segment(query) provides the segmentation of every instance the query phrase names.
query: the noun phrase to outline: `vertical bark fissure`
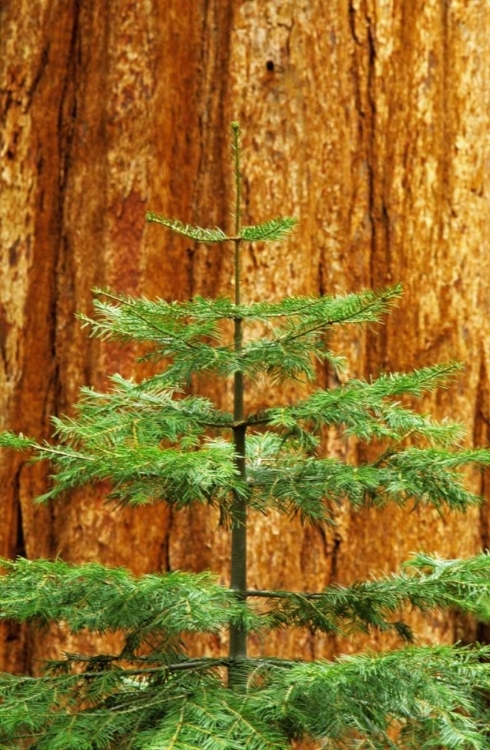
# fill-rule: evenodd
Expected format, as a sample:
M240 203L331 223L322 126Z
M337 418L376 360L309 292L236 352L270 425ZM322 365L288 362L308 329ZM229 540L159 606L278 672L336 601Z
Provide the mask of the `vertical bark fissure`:
M228 113L222 103L228 100L229 77L226 72L229 68L233 22L233 4L224 4L211 0L204 0L202 8L202 44L200 53L198 99L199 148L200 148L194 194L192 198L193 218L198 223L201 219L201 209L202 197L208 195L215 196L210 215L206 219L212 224L224 227L228 218L225 198L228 186L227 179L228 175L227 166L223 159L222 133L226 132ZM207 266L205 293L214 296L218 294L229 269L226 255L203 246L196 256L197 267Z
M376 110L375 85L375 65L376 55L374 33L371 17L366 12L366 35L368 60L366 85L368 110L366 139L367 157L368 185L368 209L371 228L371 242L370 275L369 285L373 288L377 286L376 272L377 250L378 239L377 232L376 198L375 196L376 178L375 160L376 156Z
M487 445L490 441L490 409L487 372L485 360L485 351L482 344L480 347L480 366L478 383L476 391L475 404L475 418L472 439L473 444L477 447ZM488 502L480 506L479 512L481 544L483 549L488 549L490 545L489 510ZM482 497L489 497L490 475L490 471L488 468L481 472L479 492ZM486 632L490 632L489 627Z
M366 112L363 120L364 128L364 147L366 151L367 175L367 210L370 226L369 271L368 286L373 289L380 288L391 280L390 243L390 220L386 195L385 175L383 173L383 164L378 163L380 158L377 141L378 135L378 124L376 78L377 53L376 48L376 13L370 11L366 4L364 16L366 31L365 37L367 62L366 71ZM383 370L387 365L387 345L388 327L383 327L374 334L369 330L366 335L366 371L370 375L381 367Z
M23 513L22 504L20 496L20 477L22 466L19 466L15 474L13 495L16 503L16 523L13 543L14 553L13 557L27 557L23 523Z
M375 287L379 285L377 277L377 269L378 261L377 252L379 241L378 230L379 212L376 200L376 186L378 177L376 169L376 94L375 87L376 65L376 46L374 22L366 3L363 4L361 26L362 30L362 38L356 27L356 14L362 11L356 8L353 0L349 0L348 13L349 28L354 44L354 55L357 62L354 72L356 109L359 122L358 131L365 160L367 177L367 216L370 228L370 255L368 284ZM387 216L387 209L383 203L383 221ZM366 65L359 61L360 54L366 59ZM354 208L350 206L351 216Z
M350 31L354 41L356 45L360 45L361 43L356 31L356 25L355 21L356 9L354 5L354 0L349 0L348 7L348 14Z
M81 5L80 0L75 0L73 4L73 15L71 33L66 58L69 68L65 75L62 83L59 101L57 126L58 134L58 161L59 167L57 204L54 218L56 222L58 241L55 243L53 265L55 276L53 283L54 295L51 304L51 345L53 366L51 390L52 404L47 403L46 419L66 407L62 402L62 380L60 368L59 339L60 318L63 314L59 307L63 304L63 287L67 273L72 273L71 265L73 260L69 240L66 231L66 203L69 177L71 171L72 155L77 119L77 86L80 46L80 19ZM47 392L47 402L51 401Z
M161 545L162 555L161 553L160 568L167 572L172 572L171 559L171 543L170 543L173 526L173 522L174 518L172 509L170 509L164 534Z
M45 40L35 75L26 93L25 104L25 111L27 112L31 106L36 92L46 73L49 62L49 56L50 42L49 40Z
M449 4L444 2L441 6L441 30L442 44L441 65L442 69L441 84L442 122L442 141L448 149L453 147L454 121L456 114L452 99L451 78L450 33L450 11ZM451 159L441 159L441 181L440 185L447 208L453 217L455 213L452 204L451 190L452 186ZM441 236L444 236L444 218L442 217L440 228Z

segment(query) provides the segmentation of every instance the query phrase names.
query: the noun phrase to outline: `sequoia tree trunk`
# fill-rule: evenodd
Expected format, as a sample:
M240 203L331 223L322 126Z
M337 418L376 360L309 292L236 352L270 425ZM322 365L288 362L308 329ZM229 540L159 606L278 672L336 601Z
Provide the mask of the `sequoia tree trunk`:
M5 0L0 6L1 153L0 404L1 426L40 438L50 436L49 415L70 412L81 384L104 388L109 372L136 373L131 351L90 339L73 316L76 310L91 313L91 287L107 285L123 292L176 299L229 292L233 259L212 246L197 248L143 220L148 209L202 225L229 225L230 122L238 119L244 131L244 223L286 213L299 218L299 228L287 244L245 249L244 298L278 298L284 294L341 293L403 281L405 293L398 309L377 329L341 331L337 342L351 360L351 376L367 376L385 369L408 369L454 358L467 363L459 383L423 403L437 416L458 418L469 427L469 444L488 443L490 351L489 245L490 7L487 0L236 0L122 0L116 5L92 0ZM82 491L46 509L31 502L46 489L48 469L3 452L0 458L1 507L0 550L1 555L54 556L77 562L96 559L111 565L127 565L138 573L158 569L214 569L228 582L229 535L216 532L216 518L200 508L176 514L164 506L115 512L103 504L103 489ZM415 549L467 557L489 543L490 523L486 510L441 518L431 510L351 513L348 509L339 514L337 529L328 532L260 515L251 521L249 586L318 590L332 581L349 582L372 570L390 572ZM11 626L3 629L2 670L35 672L37 659L88 646L58 629L39 634ZM315 658L360 646L300 632L252 644L252 651ZM446 641L473 636L473 627L451 617L420 622L422 641ZM247 405L272 405L278 393L261 393L248 390ZM358 448L332 442L328 450L353 458ZM205 391L223 403L231 396L204 382ZM485 492L484 478L476 473L469 478L474 491ZM298 395L292 385L280 393L285 402ZM322 370L319 382L334 385L332 376ZM207 649L223 648L216 639Z

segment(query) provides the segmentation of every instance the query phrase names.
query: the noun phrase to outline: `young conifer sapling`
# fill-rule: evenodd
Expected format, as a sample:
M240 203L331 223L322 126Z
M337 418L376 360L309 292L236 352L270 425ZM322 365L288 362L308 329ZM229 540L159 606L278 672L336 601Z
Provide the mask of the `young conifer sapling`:
M411 558L397 574L312 593L247 589L247 513L276 511L317 524L333 524L337 507L432 506L443 512L464 511L482 500L466 489L462 470L469 465L489 466L490 450L461 448L462 426L448 420L437 422L402 405L404 396L416 397L443 385L461 369L457 363L439 364L406 373L391 373L369 380L355 379L331 389L317 388L297 403L248 413L243 408L246 385L258 377L269 377L272 389L288 379L314 380L318 364L340 370L345 362L329 348L328 333L337 326L377 323L401 294L400 286L339 296L288 297L278 302L241 300L241 246L285 239L296 223L291 217L275 218L253 226L241 225L241 153L239 125L233 122L234 228L228 236L223 229L201 229L150 212L147 218L197 243L218 243L234 251L234 299L196 297L183 303L136 298L106 289L95 291L95 320L80 316L95 336L146 345L147 356L157 363L157 374L138 382L113 374L109 393L82 387L74 418L53 418L55 441L48 443L5 432L0 437L1 446L30 452L33 461L50 460L54 466L51 489L38 501L45 502L82 485L110 482L109 499L128 506L165 501L178 510L197 502L220 510L221 523L231 530L231 569L229 589L218 584L212 573L164 572L140 576L99 564L69 565L60 560L4 560L0 588L0 618L36 626L62 621L72 632L124 633L124 645L119 653L62 654L38 676L0 675L0 748L49 750L284 750L305 739L323 748L490 748L490 651L487 646L419 645L404 615L408 608L425 611L457 609L488 620L490 558L484 553L465 560L445 560L422 553ZM247 636L282 628L305 628L332 635L393 630L401 640L400 649L313 662L247 654ZM376 460L355 466L321 453L321 433L326 428L381 447ZM199 373L233 381L233 408L227 413L209 400L186 392L186 383ZM188 655L183 644L187 633L215 633L229 631L229 651L214 658ZM231 321L233 340L224 334Z

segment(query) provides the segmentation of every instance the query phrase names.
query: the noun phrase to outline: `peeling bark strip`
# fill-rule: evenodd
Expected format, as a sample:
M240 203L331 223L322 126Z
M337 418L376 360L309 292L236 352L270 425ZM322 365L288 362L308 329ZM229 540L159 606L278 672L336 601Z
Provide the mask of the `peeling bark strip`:
M68 411L81 384L103 387L107 371L134 372L131 352L89 341L74 319L74 310L90 311L90 287L107 283L126 292L171 298L230 292L232 260L211 247L203 252L143 224L146 208L204 224L228 224L229 165L228 122L239 118L244 132L244 224L286 212L300 218L299 229L287 247L274 247L267 256L258 245L243 258L244 297L271 298L310 291L339 292L403 281L406 300L384 326L360 335L346 330L338 341L351 362L351 374L367 375L386 368L407 369L454 357L468 363L464 378L426 409L463 420L475 442L488 441L490 330L488 191L490 156L490 7L486 0L391 0L351 0L344 4L313 0L229 3L224 0L149 0L140 4L121 0L116 13L105 3L47 0L33 4L19 0L0 9L0 95L2 167L1 175L0 392L2 425L37 437L49 434L48 414ZM229 541L199 509L173 515L162 506L114 514L102 504L103 492L85 492L47 510L34 507L30 501L46 486L46 470L21 467L2 454L1 554L13 555L23 543L29 556L62 554L65 559L130 565L137 573L158 568L214 569L227 574ZM367 566L390 571L414 549L425 548L449 557L471 554L489 537L487 510L460 519L413 513L408 520L392 509L379 521L375 514L340 514L335 532L293 528L273 518L252 517L250 587L287 588L300 579L304 589L317 590L334 579L343 583L362 577ZM57 631L44 636L3 632L4 669L30 671L35 659L84 648ZM338 644L303 633L294 642L295 656L331 656ZM432 620L421 626L426 638L450 641L459 624ZM292 650L287 633L277 633L266 648L285 656ZM355 457L356 447L327 440L330 452ZM248 391L256 404L267 406L268 393ZM209 382L208 393L226 402L232 392L216 394ZM224 647L217 639L207 647L209 654ZM482 477L474 476L474 490L482 489ZM326 386L334 377L327 371L321 375ZM257 641L253 654L266 647Z

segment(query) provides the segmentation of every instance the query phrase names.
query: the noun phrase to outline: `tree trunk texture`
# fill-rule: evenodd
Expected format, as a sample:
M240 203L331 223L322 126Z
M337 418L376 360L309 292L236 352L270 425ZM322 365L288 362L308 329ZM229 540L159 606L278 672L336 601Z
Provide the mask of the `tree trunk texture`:
M105 285L127 293L178 299L231 292L232 249L196 246L144 221L146 209L207 226L230 226L230 120L239 119L244 133L244 223L252 223L284 213L298 217L300 226L288 243L244 249L244 299L275 299L288 294L343 293L403 281L404 299L382 326L364 330L345 328L335 339L351 363L350 376L366 376L454 359L467 364L462 378L449 389L424 400L423 409L461 420L468 426L468 445L488 443L490 355L489 249L490 11L488 0L159 0L120 0L117 4L86 0L3 0L0 6L1 148L0 425L41 439L50 436L49 414L70 413L81 384L105 389L109 373L137 374L133 351L90 338L73 313L91 311L91 287ZM229 534L216 529L217 518L202 508L176 513L162 505L118 512L103 504L104 488L88 489L44 508L31 501L47 488L49 469L8 453L1 454L1 555L57 556L76 563L92 560L129 567L138 574L155 570L212 568L229 583ZM374 572L391 572L414 551L423 550L446 556L468 556L489 544L490 517L486 509L441 518L431 509L352 513L345 508L335 529L319 530L272 516L251 518L249 587L317 590L332 582L348 583ZM39 633L13 626L2 628L1 669L36 673L40 659L95 646L96 639L69 636L61 627ZM396 642L376 636L345 642L305 632L279 633L252 644L251 652L305 658L327 656L365 646L390 647ZM417 622L423 643L474 637L475 624L436 615ZM247 407L272 405L278 398L277 388L247 388ZM326 437L329 452L349 459L369 457L358 446ZM203 381L203 391L229 407L232 392ZM476 472L468 478L475 492L489 493L483 476ZM286 386L278 396L286 404L301 393L297 386ZM318 372L321 386L336 385L327 369ZM204 647L213 654L225 646L216 638ZM109 637L103 647L115 648L117 639Z

